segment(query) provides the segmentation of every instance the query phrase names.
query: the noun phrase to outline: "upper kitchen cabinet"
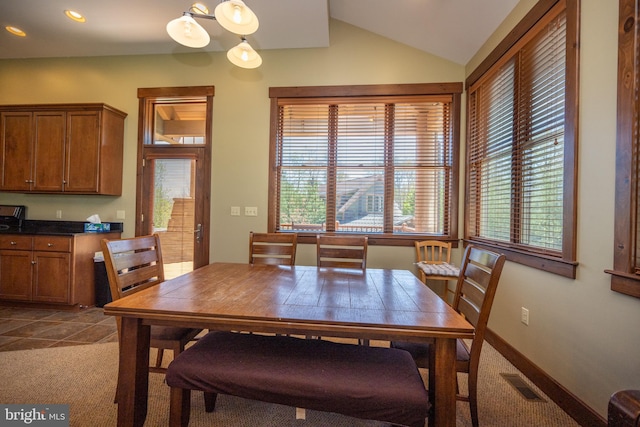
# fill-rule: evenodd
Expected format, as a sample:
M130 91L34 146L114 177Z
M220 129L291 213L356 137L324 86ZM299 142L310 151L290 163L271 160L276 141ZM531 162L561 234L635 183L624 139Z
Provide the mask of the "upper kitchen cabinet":
M104 104L52 104L48 105L16 105L0 106L0 191L31 193L47 193L121 195L122 187L124 120L127 114Z

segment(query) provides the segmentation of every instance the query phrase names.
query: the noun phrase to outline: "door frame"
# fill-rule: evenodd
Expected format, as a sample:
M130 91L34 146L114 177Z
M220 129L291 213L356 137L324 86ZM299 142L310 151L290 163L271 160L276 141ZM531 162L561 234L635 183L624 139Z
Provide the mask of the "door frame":
M189 87L138 88L139 107L136 184L136 209L135 236L151 234L151 222L144 219L152 217L148 195L151 190L150 185L145 183L144 161L145 157L145 147L153 147L154 153L152 157L157 158L185 158L195 155L202 160L196 163L196 200L194 218L196 224L201 224L200 233L200 239L194 239L194 270L209 263L211 186L211 157L214 86L195 86ZM159 147L151 145L153 137L154 106L159 103L190 102L206 102L205 134L204 145L173 147Z

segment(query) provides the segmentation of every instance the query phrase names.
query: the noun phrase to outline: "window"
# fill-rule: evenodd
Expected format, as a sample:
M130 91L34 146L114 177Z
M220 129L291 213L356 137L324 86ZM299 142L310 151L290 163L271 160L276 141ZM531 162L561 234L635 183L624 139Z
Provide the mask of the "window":
M371 194L367 196L367 213L383 213L383 204L384 196L380 195Z
M314 237L317 232L353 233L368 234L377 239L378 244L409 245L426 235L442 239L457 240L457 190L461 83L438 84L290 88L271 88L272 118L270 172L269 230L282 232L295 231L304 239Z
M577 105L577 0L565 0L554 2L539 2L516 28L517 38L506 40L488 57L490 62L482 65L468 78L467 194L465 238L469 241L491 247L505 253L513 261L569 277L575 278L576 189Z
M618 84L616 171L614 251L614 265L612 270L607 270L611 275L611 290L640 298L640 228L640 192L639 163L640 137L637 132L640 118L640 109L638 102L640 83L640 73L637 67L639 57L638 46L640 39L637 28L637 23L640 16L635 0L621 0L619 9Z

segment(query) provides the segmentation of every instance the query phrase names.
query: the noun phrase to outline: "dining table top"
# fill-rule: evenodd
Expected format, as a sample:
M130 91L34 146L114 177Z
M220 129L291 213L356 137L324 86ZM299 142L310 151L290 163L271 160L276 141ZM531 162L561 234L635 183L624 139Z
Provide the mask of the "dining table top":
M357 270L308 266L282 266L258 264L213 263L105 305L105 314L121 317L121 341L128 344L120 347L118 398L118 426L142 427L146 418L148 386L150 325L175 326L217 330L274 333L311 336L350 338L362 340L396 340L433 343L433 374L429 376L429 398L433 409L428 418L430 427L454 427L456 423L456 339L474 338L474 327L408 270L376 269Z
M472 338L474 328L458 313L407 270L375 269L358 270L327 268L318 268L314 266L280 266L257 264L213 263L189 273L172 279L121 300L114 301L105 306L105 314L141 318L155 324L164 320L188 326L259 332L295 333L376 339L401 339L421 341L428 330L428 337Z

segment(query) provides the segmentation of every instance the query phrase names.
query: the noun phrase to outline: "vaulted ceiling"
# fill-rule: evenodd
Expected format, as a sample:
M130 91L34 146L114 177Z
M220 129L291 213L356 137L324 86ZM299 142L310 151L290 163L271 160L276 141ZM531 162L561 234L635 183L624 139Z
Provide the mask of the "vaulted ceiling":
M331 42L329 27L330 17L460 64L466 64L518 2L518 0L244 0L261 21L258 31L246 38L256 50L328 47ZM168 35L165 29L167 22L180 16L196 0L1 0L0 8L0 59L186 53L195 50L177 44ZM239 43L239 37L227 32L216 21L198 20L213 39L203 51L225 51ZM86 17L86 23L73 22L64 15L64 9L75 9ZM27 37L16 37L3 29L10 25L20 28L27 33ZM212 11L220 0L202 0Z

